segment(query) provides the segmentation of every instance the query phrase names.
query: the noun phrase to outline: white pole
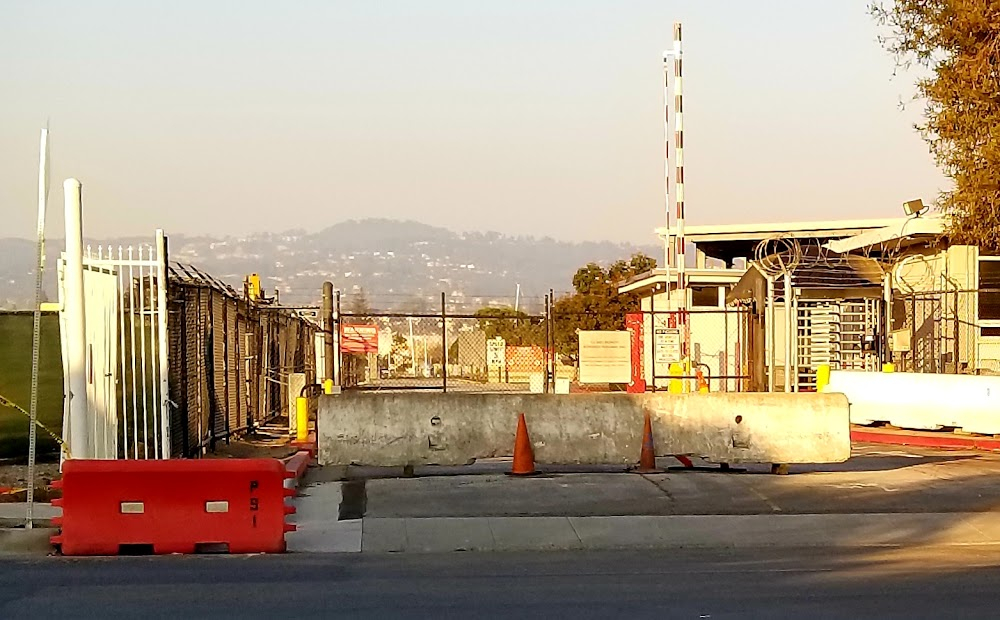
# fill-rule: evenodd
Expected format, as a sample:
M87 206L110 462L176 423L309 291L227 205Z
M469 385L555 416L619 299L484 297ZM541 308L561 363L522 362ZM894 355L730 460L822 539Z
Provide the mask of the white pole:
M29 420L28 480L26 516L26 528L31 529L33 525L35 470L37 439L37 409L41 319L41 302L43 282L43 273L45 260L44 235L48 188L48 128L41 129L38 184L37 227L37 252L35 299L33 323L31 382Z
M409 329L410 350L411 356L411 376L416 377L416 368L415 345L413 332L413 328L412 317L408 317Z
M67 331L69 380L70 392L67 396L70 400L70 452L73 458L90 458L87 412L87 379L86 332L83 273L82 194L80 181L68 178L64 183L66 247L66 267L65 274Z
M794 310L793 306L791 277L790 273L786 271L783 278L785 306L785 356L784 365L785 369L784 384L784 389L785 393L791 393L793 384L792 380L793 366L793 334L796 334L797 322L794 316Z
M160 416L161 430L160 435L161 445L161 458L168 459L171 455L171 445L169 412L170 396L169 392L168 323L167 301L168 275L168 260L167 239L162 229L157 229L156 234L156 249L157 271L156 275L157 291L157 309L159 349L160 399Z
M514 307L515 313L517 312L519 308L520 288L521 288L519 282L516 286L515 306Z
M775 320L776 314L774 306L775 302L774 285L774 279L771 275L766 275L767 289L767 296L765 308L765 337L767 356L768 392L775 392L775 339L776 341Z

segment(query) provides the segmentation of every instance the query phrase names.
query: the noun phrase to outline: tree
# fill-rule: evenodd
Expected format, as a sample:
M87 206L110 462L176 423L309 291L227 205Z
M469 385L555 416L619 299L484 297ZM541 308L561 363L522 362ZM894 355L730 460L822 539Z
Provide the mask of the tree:
M502 338L508 345L519 346L526 346L531 345L544 346L546 334L544 323L540 318L531 318L522 311L517 311L509 307L490 307L481 309L475 312L481 330L485 332L487 339Z
M895 0L888 8L882 3L872 4L871 12L880 24L889 28L892 34L882 39L883 46L895 56L898 65L905 67L916 65L930 70L930 76L917 81L917 92L925 105L923 122L917 125L938 165L954 183L954 187L938 196L937 206L948 215L949 236L953 242L976 245L987 250L1000 251L1000 96L1000 3L990 0Z
M352 295L348 307L348 313L354 317L352 318L367 320L369 314L372 310L368 301L364 288L360 288L356 294Z
M626 261L617 261L606 269L595 263L590 263L578 270L573 279L574 293L555 300L553 306L553 325L556 351L560 354L575 359L578 352L578 341L577 332L581 330L623 330L625 313L639 311L641 298L635 294L618 294L618 287L629 279L656 268L656 260L639 252Z

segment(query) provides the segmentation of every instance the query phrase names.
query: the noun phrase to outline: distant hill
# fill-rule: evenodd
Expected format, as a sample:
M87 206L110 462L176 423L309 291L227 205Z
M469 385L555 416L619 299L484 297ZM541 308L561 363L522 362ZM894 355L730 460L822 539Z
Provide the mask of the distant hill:
M662 251L654 245L637 246L608 242L562 242L554 239L504 235L496 232L460 233L415 222L374 219L347 221L312 233L301 230L222 237L172 235L169 240L170 260L193 264L238 287L247 273L259 273L269 294L278 288L282 303L316 303L324 280L329 280L346 294L363 287L373 308L388 310L419 302L427 304L444 292L452 299L474 305L513 297L518 283L525 301L543 296L548 290L567 291L576 270L590 261L605 264L641 251L655 257ZM0 307L30 307L33 294L34 242L21 239L0 239ZM55 299L54 261L63 245L61 240L48 241L47 296ZM115 246L136 240L102 240L102 244Z

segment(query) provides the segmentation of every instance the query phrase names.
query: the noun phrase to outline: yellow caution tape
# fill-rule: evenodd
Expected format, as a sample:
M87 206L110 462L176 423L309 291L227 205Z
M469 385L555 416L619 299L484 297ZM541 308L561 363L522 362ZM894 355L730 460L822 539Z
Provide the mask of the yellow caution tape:
M62 438L36 419L35 424L49 435L60 447L66 458L70 458L69 450ZM14 409L20 412L30 419L30 413L22 407L0 394L0 406L6 406Z

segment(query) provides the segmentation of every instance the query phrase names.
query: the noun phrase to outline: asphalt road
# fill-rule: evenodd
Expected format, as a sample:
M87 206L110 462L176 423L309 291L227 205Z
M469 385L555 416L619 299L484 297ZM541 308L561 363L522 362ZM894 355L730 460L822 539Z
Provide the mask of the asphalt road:
M1000 588L1000 551L994 547L966 547L915 552L878 550L782 551L559 552L503 554L238 556L87 559L39 558L0 561L0 618L186 618L209 617L260 618L291 617L398 618L802 618L996 618L995 592Z

